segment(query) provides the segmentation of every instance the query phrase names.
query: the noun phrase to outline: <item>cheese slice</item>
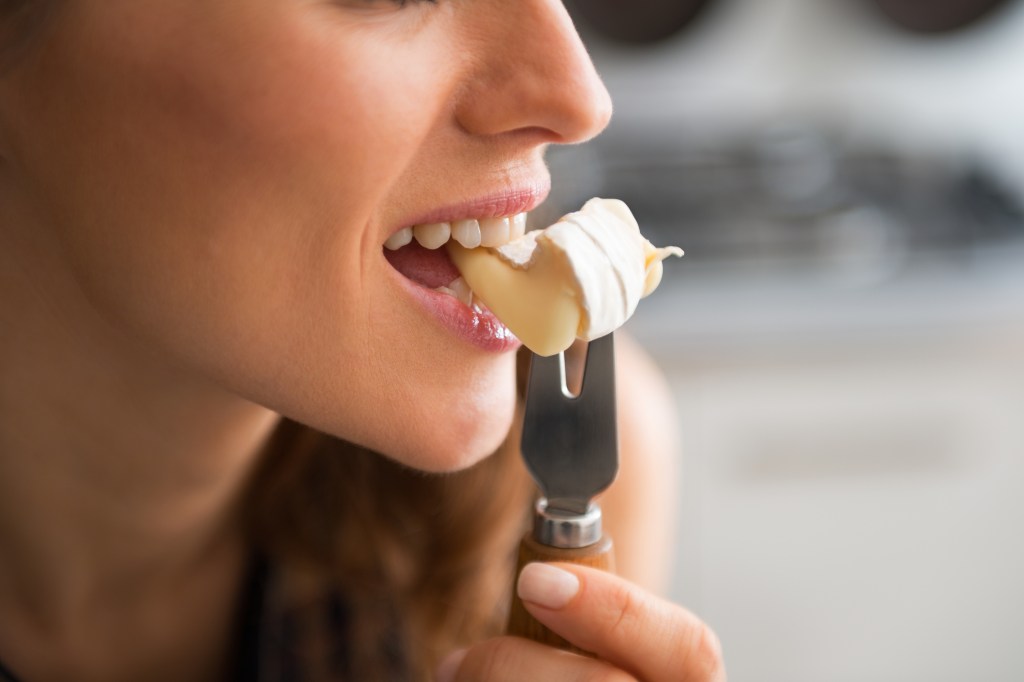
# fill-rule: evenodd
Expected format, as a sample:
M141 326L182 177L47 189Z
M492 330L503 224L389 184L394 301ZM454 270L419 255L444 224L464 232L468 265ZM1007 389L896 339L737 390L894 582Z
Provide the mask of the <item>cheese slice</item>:
M653 291L661 281L663 258L684 255L678 247L656 248L641 235L636 220L626 205L618 200L594 198L588 201L580 211L568 214L547 229L529 232L522 237L500 247L466 249L453 240L447 242L450 256L475 295L532 351L544 357L567 349L576 338L591 340L612 332L626 322L635 310L640 299Z

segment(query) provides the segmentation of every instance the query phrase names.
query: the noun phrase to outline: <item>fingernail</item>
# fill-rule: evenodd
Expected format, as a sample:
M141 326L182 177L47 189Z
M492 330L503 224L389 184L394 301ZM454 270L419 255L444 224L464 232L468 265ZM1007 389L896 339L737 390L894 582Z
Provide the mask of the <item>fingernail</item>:
M549 609L561 609L568 605L579 591L580 584L578 578L574 574L551 565L542 563L531 563L524 567L520 574L517 585L517 591L519 596L523 601L530 602Z
M468 650L463 649L452 652L444 659L438 668L436 675L436 682L454 682L455 679L462 662L466 656Z

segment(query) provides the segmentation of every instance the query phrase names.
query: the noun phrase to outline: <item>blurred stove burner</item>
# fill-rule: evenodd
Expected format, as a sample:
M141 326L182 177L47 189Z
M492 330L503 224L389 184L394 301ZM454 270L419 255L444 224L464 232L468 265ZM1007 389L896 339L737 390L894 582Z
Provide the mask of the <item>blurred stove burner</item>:
M623 43L640 44L654 43L674 36L692 24L710 2L710 0L637 0L627 3L620 0L567 0L566 5L575 20L581 20L606 37Z
M622 43L640 45L656 43L679 35L693 24L713 3L709 0L635 0L627 3L620 0L566 0L566 5L575 21L591 28L604 37ZM999 9L1010 4L1010 0L860 0L872 6L890 21L910 32L924 34L946 34L970 27L993 14Z
M557 187L564 187L554 210L568 210L590 196L615 196L630 205L651 241L683 245L689 262L732 262L778 269L796 263L873 263L894 267L914 253L951 254L1024 236L1024 214L1019 201L992 169L970 160L905 156L881 147L843 145L838 138L808 127L788 126L701 146L620 137L597 140L590 161L551 159ZM574 168L591 167L589 178L573 177Z
M891 20L900 26L910 31L928 34L948 33L973 25L1003 6L1009 4L1007 0L870 0L874 5Z

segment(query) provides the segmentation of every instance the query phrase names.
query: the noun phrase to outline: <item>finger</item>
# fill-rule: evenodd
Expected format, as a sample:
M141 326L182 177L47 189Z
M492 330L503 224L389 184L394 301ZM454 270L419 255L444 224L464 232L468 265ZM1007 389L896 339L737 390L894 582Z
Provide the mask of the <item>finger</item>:
M606 662L555 649L529 640L505 636L485 641L462 653L453 660L443 662L436 682L637 682L634 677Z
M715 634L692 613L681 607L659 598L612 574L578 565L533 563L526 566L519 575L518 592L527 610L539 621L578 647L591 652L647 682L720 682L725 679L720 646Z

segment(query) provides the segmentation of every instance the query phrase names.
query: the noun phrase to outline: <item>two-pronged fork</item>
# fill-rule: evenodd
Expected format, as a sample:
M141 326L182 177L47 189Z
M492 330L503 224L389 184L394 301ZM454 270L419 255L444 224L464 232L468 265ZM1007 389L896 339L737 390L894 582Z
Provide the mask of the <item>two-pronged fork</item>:
M529 374L521 448L525 464L544 495L535 504L533 529L520 544L517 574L530 561L563 561L583 564L609 570L613 569L612 542L602 531L600 507L592 499L612 483L618 469L618 449L616 424L613 333L588 344L582 385L578 395L573 396L567 388L564 353L549 357L533 356ZM518 598L514 597L507 632L575 651L568 642L548 630L529 615Z

